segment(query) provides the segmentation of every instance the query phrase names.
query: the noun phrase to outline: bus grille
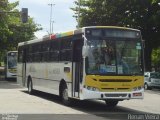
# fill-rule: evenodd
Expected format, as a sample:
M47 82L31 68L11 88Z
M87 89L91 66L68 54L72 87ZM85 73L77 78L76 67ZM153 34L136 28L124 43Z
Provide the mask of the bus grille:
M100 89L107 90L129 90L131 88L102 88Z
M101 79L98 81L103 82L131 82L133 80L129 79Z
M127 94L105 94L106 97L127 97Z

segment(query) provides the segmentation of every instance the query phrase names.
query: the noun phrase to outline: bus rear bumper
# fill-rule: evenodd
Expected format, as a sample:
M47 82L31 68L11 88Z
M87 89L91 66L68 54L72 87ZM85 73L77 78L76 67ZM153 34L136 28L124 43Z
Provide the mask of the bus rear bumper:
M82 100L89 99L101 99L101 100L105 99L103 100L108 99L126 100L133 99L143 99L144 95L144 89L138 90L139 91L124 92L106 92L92 91L85 89L83 89L81 98Z

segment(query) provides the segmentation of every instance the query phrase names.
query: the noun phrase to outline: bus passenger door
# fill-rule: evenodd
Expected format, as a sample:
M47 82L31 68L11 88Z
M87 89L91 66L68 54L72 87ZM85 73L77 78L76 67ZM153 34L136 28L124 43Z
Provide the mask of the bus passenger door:
M73 71L72 76L72 82L73 80L72 87L72 96L78 98L80 97L80 85L82 81L82 72L83 74L82 69L82 40L80 39L78 40L74 40L73 43L73 64L72 73Z
M23 49L22 56L22 85L25 86L26 84L26 49Z

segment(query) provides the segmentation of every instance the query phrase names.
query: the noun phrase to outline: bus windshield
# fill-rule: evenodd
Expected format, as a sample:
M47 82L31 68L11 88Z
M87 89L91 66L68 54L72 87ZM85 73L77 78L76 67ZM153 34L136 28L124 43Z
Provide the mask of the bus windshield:
M112 38L101 39L91 38L93 39L88 39L89 53L89 54L86 60L86 73L89 74L112 74L117 75L115 74L121 75L142 74L143 70L142 69L142 65L141 56L142 58L141 51L141 43L139 39L130 39L124 38L126 39Z
M17 53L9 53L8 56L8 67L9 69L14 68L18 67L17 66Z

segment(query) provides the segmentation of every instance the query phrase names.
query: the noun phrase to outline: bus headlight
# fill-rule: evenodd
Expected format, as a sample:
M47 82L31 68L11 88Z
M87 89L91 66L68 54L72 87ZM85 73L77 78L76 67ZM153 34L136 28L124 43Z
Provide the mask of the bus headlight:
M91 90L91 87L89 86L86 87L88 88L86 89Z
M87 86L86 85L87 90L94 91L99 91L99 89L95 87Z
M143 87L144 86L138 86L138 90L141 90Z
M137 86L139 87L135 87L134 86L133 91L137 91L142 89L144 87L142 86Z
M137 87L135 87L134 86L133 91L136 91L137 89Z

